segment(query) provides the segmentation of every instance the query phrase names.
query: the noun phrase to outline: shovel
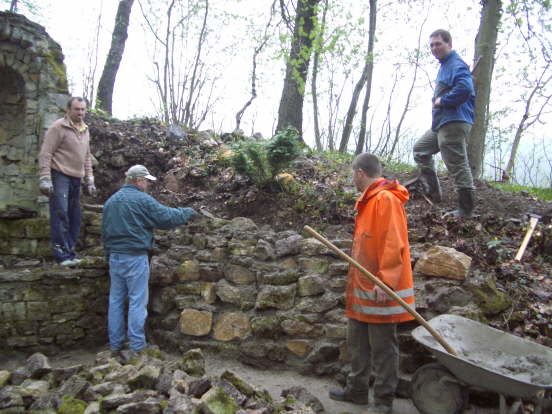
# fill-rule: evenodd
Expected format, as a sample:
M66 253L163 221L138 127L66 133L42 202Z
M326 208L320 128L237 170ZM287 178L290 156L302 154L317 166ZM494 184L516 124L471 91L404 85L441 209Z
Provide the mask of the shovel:
M342 258L357 268L375 284L384 290L389 297L396 301L424 327L428 330L431 335L442 345L447 352L454 356L458 356L457 352L452 347L438 332L434 330L422 316L379 279L371 273L351 257L346 254L309 226L305 226L304 230L322 243L327 247L336 253Z

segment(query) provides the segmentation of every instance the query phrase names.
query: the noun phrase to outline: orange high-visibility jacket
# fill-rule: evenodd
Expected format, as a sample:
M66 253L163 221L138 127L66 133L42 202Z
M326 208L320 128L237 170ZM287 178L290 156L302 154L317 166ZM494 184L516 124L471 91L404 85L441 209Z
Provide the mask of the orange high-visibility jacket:
M406 216L403 204L409 199L408 191L396 181L379 178L363 192L356 202L355 208L357 213L353 238L352 257L394 291L406 302L414 307L415 302L410 257ZM346 294L346 316L359 321L371 323L396 323L415 319L408 313L394 299L379 305L375 300L374 284L354 266L349 267Z

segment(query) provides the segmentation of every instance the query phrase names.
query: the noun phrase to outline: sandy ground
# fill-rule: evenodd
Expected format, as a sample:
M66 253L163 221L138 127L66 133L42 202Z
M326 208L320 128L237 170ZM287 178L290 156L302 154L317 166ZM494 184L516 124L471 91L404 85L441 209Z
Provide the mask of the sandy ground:
M283 390L292 386L303 386L320 400L325 409L325 414L360 414L365 411L366 407L335 401L328 398L329 388L338 386L335 382L328 378L313 377L301 375L294 371L282 370L275 371L263 370L244 365L237 361L222 358L209 352L206 356L206 370L208 375L219 375L226 370L231 370L249 382L263 388L267 389L274 398L278 398ZM94 350L74 350L50 357L50 364L55 367L74 365L78 363L93 365L96 353L105 348ZM12 370L24 363L25 355L21 354L8 356L4 355L0 356L0 369ZM409 399L398 399L394 401L393 414L420 414ZM464 414L497 414L498 410L470 407ZM175 358L179 356L172 354Z

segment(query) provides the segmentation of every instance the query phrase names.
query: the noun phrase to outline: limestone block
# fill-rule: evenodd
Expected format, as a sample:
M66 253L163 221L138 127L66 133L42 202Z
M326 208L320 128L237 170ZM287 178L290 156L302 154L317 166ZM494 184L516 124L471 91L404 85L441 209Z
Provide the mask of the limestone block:
M37 379L41 378L52 371L48 358L44 355L40 353L35 353L26 359L25 367L28 373L30 378Z
M212 250L211 255L211 260L217 262L222 262L226 261L227 255L227 253L226 248L221 247L217 247Z
M459 280L465 280L469 272L472 258L452 248L441 246L434 246L423 255L416 263L415 268L415 272L427 275Z
M49 309L48 302L44 301L34 301L30 302L27 302L27 319L29 320L40 321L49 320L51 316Z
M271 315L267 316L257 316L252 318L251 322L251 326L254 336L264 338L278 339L283 333L282 329L280 325L282 320L282 318L276 315Z
M38 380L26 379L20 386L20 394L24 397L35 399L39 398L44 395L49 391L49 385L47 381L42 380Z
M289 270L283 269L285 270L268 273L260 273L259 279L261 283L268 285L288 285L295 282L299 279L300 274L295 270L287 269Z
M300 320L294 319L285 319L281 324L282 330L288 335L294 337L318 337L322 336L324 332L322 328L318 326Z
M174 299L176 295L176 290L172 287L165 287L158 291L154 291L151 297L151 307L154 313L162 315L168 314L174 307Z
M333 293L329 292L321 296L313 297L305 297L300 300L296 307L296 309L302 312L319 312L319 313L328 311L338 306L339 300L339 296Z
M263 309L274 308L284 310L291 309L294 305L297 288L295 284L284 286L263 286L259 292L255 305L255 309Z
M247 243L246 241L241 240L239 241L232 241L228 243L228 250L231 255L238 256L245 256L247 257L254 256L256 248L256 244L252 242Z
M329 263L327 259L320 258L314 257L301 257L299 260L299 266L302 271L306 273L324 274L328 271Z
M286 348L291 352L300 358L304 358L312 351L313 347L309 341L300 339L296 339L294 340L290 340L286 342Z
M251 284L255 282L256 278L255 272L254 272L247 268L242 266L234 265L228 265L225 269L225 275L226 279L238 285L246 285Z
M21 220L24 226L24 232L26 237L32 239L50 239L50 227L49 220L45 218L33 218L29 219Z
M327 282L329 288L335 291L341 292L344 291L346 286L347 280L346 276L335 276L330 278Z
M315 238L305 238L300 243L300 248L301 254L308 256L314 256L321 255L330 254L330 250L323 244Z
M246 286L235 286L224 280L222 280L216 283L216 295L224 302L233 304L239 306L243 310L251 309L255 304L255 299L257 295L257 290L255 286L248 285Z
M186 260L179 266L176 273L180 282L197 281L200 279L200 268L199 263L195 260Z
M276 254L275 250L271 244L263 239L259 239L254 253L255 257L259 260L266 261L273 260Z
M315 275L308 275L302 277L298 279L297 284L297 292L298 296L312 296L317 295L324 292L324 286L326 283L326 281L320 277Z
M200 279L207 282L216 282L224 278L224 274L219 263L200 263L199 265Z
M347 274L349 268L349 264L346 262L337 262L333 263L330 263L327 271L328 275L333 276L343 276Z
M258 228L254 221L248 218L244 217L236 217L227 224L221 228L221 231L226 232L234 233L235 232L254 232L258 230Z
M275 245L276 255L277 257L281 257L294 254L298 254L300 252L301 244L303 237L298 234L295 234L290 236L283 239L277 240Z
M6 339L6 345L9 347L18 348L27 347L31 346L38 345L39 341L37 336L35 335L31 335L29 336L16 336L10 337Z
M211 304L215 303L216 299L216 285L215 283L205 282L206 283L202 283L202 285L201 296L205 303L210 304Z
M161 368L156 366L150 365L145 365L133 376L128 380L128 384L132 390L141 389L154 389L158 379L159 379L161 372Z
M181 364L181 368L187 375L197 376L202 377L205 373L205 359L202 351L199 347L188 351L182 356Z
M326 337L331 338L338 338L343 339L347 337L347 329L346 325L325 325L324 329Z
M208 414L217 414L236 413L239 407L233 398L226 394L222 388L218 387L213 387L208 391L201 397L200 402L201 412Z
M186 295L201 295L202 290L205 282L188 282L186 283L178 284L174 286L177 294Z
M174 302L177 310L180 310L193 307L199 301L199 297L194 295L176 295L174 298Z
M246 314L239 312L229 312L221 315L215 324L213 331L213 338L219 341L230 341L234 339L238 339L243 340L250 334L251 330L249 318Z
M211 330L213 316L211 312L207 311L200 311L193 309L186 309L181 312L180 319L180 332L187 335L196 336L203 336L208 335Z
M0 303L0 320L7 321L14 321L25 320L27 315L26 314L26 307L24 302L18 302L14 303Z
M10 378L11 374L10 372L5 370L1 370L0 373L0 389L1 389L6 385Z

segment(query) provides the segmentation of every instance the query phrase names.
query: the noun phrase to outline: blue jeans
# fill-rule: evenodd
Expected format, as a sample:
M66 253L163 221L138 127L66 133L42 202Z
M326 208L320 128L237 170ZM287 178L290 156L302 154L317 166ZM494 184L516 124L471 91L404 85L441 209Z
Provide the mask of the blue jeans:
M125 338L125 303L128 297L128 312L127 335L131 350L139 351L146 347L145 330L145 322L147 317L149 266L147 255L136 256L118 253L111 253L109 257L110 289L109 295L108 328L109 341L111 350L116 351L122 349Z
M68 176L56 170L51 170L51 174L53 187L53 193L49 199L51 235L51 241L54 257L57 262L75 258L75 247L80 231L81 218L80 201L80 196L81 178Z

